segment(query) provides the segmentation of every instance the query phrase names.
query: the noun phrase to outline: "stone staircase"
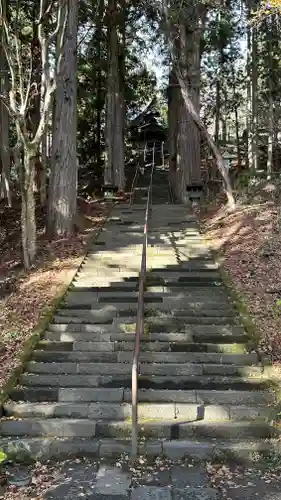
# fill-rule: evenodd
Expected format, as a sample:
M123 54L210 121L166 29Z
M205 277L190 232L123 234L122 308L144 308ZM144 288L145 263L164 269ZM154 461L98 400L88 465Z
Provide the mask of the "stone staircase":
M258 354L248 350L248 337L221 281L219 270L200 234L193 216L186 214L186 208L180 205L154 204L150 223L145 300L145 331L141 341L139 389L139 406L140 452L150 455L164 454L173 459L189 456L198 460L224 456L241 460L269 450L274 444L270 405L274 402L274 393L269 388L274 376L271 366L263 366ZM13 389L3 409L4 415L0 422L1 447L8 451L23 449L37 457L92 455L108 457L130 452L131 420L131 369L138 295L138 275L140 267L145 203L117 206L97 240L92 243L88 255L48 328L43 339L37 346L17 387Z

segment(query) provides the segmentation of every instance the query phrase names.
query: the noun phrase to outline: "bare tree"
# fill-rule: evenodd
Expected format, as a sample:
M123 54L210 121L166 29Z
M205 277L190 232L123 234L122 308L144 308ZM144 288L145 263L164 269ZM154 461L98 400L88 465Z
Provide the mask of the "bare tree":
M0 17L4 33L2 42L10 73L10 87L9 94L5 93L0 95L0 99L8 111L15 125L17 137L17 144L15 148L15 155L16 165L18 169L21 189L21 219L23 258L25 267L30 268L34 262L36 253L36 234L35 203L33 190L35 174L35 162L40 144L46 127L52 95L56 87L57 78L60 70L61 57L57 58L56 65L52 75L50 68L50 49L58 34L64 31L68 10L64 8L62 0L56 3L51 0L40 0L38 7L39 13L36 22L38 29L38 37L41 51L42 77L45 83L44 93L41 97L43 103L38 124L31 133L27 121L33 103L34 93L38 93L37 78L33 73L33 55L30 44L23 40L22 31L26 23L23 12L19 9L19 1L17 4L17 8L10 12L9 20L5 9L4 0L0 0ZM55 18L55 29L51 29ZM20 151L23 151L23 162L21 158Z

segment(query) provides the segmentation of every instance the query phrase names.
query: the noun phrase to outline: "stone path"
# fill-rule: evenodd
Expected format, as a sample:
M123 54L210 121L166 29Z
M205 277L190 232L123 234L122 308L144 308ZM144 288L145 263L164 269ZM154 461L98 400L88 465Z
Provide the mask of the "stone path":
M218 498L215 490L210 487L205 466L197 464L168 464L164 466L147 466L132 480L132 473L128 470L103 464L67 462L62 469L61 476L57 482L43 497L47 500L72 500L80 497L89 500L146 500L150 499L157 500L212 500Z
M146 290L145 295L145 333L141 341L139 396L140 452L151 457L163 454L170 459L225 460L229 458L241 461L271 450L274 444L270 405L274 402L274 394L268 387L274 379L273 367L263 365L257 353L249 351L246 333L221 281L219 270L198 230L196 222L183 206L158 203L155 195L149 231ZM10 399L4 406L4 418L0 421L1 449L27 453L37 458L95 456L111 459L130 452L131 418L131 367L137 306L138 275L140 267L145 201L141 195L133 207L119 205L98 238L92 245L84 263L44 336L34 352L18 385L10 394ZM160 499L181 498L181 493L165 487L154 494ZM134 500L149 495L145 485L133 493ZM214 498L208 490L206 498Z

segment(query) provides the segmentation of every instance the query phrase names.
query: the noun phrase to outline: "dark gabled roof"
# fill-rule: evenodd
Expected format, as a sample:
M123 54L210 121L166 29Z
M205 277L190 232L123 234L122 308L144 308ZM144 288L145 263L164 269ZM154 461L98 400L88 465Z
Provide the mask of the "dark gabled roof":
M159 117L159 113L156 106L157 102L157 98L155 96L140 114L139 113L136 117L131 120L129 126L130 128L148 126L146 125L152 124L162 128L162 125L158 122L157 118Z

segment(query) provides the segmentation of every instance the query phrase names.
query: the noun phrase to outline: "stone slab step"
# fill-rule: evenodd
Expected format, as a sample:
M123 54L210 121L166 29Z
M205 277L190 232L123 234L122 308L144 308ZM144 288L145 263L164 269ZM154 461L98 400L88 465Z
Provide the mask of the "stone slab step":
M165 291L163 286L159 291L153 290L144 293L144 301L147 303L151 302L176 301L191 307L199 307L205 305L208 309L208 305L211 304L215 307L216 305L220 308L228 306L229 307L232 305L227 295L224 296L220 294L214 296L208 291L206 292L202 291L196 294L188 294L171 291ZM97 291L89 289L85 291L80 289L71 290L65 295L64 303L89 304L100 302L98 303L138 302L138 290L126 291L115 290L114 293L110 288L105 291L101 289Z
M177 286L169 287L162 285L150 285L148 281L146 285L146 293L159 295L164 298L167 297L173 297L178 296L178 298L196 301L205 300L220 303L231 303L226 291L216 287L211 292L210 288L196 287L179 287ZM129 281L129 282L112 283L111 285L101 286L77 286L74 282L69 289L69 293L75 293L82 296L85 294L91 294L94 298L112 296L116 297L116 294L126 297L135 296L138 294L138 283Z
M227 293L221 282L214 282L210 284L210 282L204 283L196 281L186 281L180 280L179 276L176 272L175 275L171 277L171 275L162 277L158 275L148 276L146 284L147 287L160 287L159 292L171 290L176 293L181 292L197 295L211 292L217 295L227 296ZM111 289L116 290L132 291L130 290L138 291L139 279L137 275L129 277L125 275L107 276L100 276L98 275L89 279L76 278L72 283L70 290L77 291L86 291L90 290L95 291L106 291Z
M247 347L245 343L221 344L212 343L176 342L170 342L159 340L154 341L149 337L144 340L142 336L141 343L141 352L198 352L221 353L244 354L248 352ZM74 341L51 340L52 337L51 332L49 336L50 340L42 340L37 345L36 350L52 352L55 351L65 351L107 352L122 351L130 352L134 350L134 339L132 335L131 341L117 341L109 341L105 342L99 341L94 341L94 337L90 334L87 339Z
M74 281L69 288L69 292L82 293L90 293L94 294L105 293L103 294L112 293L124 293L128 294L133 293L133 294L138 292L138 284L136 283L118 282L108 286L80 286ZM162 287L159 291L161 292Z
M140 352L140 362L144 364L149 363L163 363L171 365L191 363L218 364L231 364L244 366L249 365L253 365L258 363L258 357L256 353L245 353L240 354L212 352ZM111 370L111 365L117 363L121 363L132 364L133 352L126 352L118 351L112 352L76 351L46 351L37 349L32 352L32 359L39 361L50 362L89 362L108 363Z
M164 297L156 296L144 296L144 302L146 309L154 308L160 311L164 311L181 310L186 312L186 314L191 316L196 313L200 314L203 313L207 316L217 315L230 316L238 314L233 307L228 301L221 301L211 300L207 297L201 297L201 300L189 299L184 297L162 296ZM104 310L105 305L113 306L119 310L130 310L135 311L138 301L138 296L121 296L117 295L114 297L110 295L106 296L95 297L90 294L74 293L68 294L60 308L75 310Z
M82 294L81 292L70 292L65 298L63 304L64 307L74 309L98 309L104 306L104 304L108 304L116 306L118 308L123 308L126 306L130 306L138 303L138 296L133 294L130 296L124 296L117 294L114 296L109 295L107 296L94 296L90 293L86 294ZM153 296L146 296L144 299L145 304L155 304L155 307L158 307L158 304L163 304L163 297L155 295ZM131 308L134 310L134 307Z
M237 354L227 353L216 353L194 352L183 353L169 352L170 353L155 352L151 353L147 352L140 352L140 363L167 363L165 364L198 363L228 364L243 365L241 366L252 365L258 363L258 357L256 353ZM118 352L118 362L123 363L132 363L132 353L128 352Z
M214 278L219 279L220 275L216 271L219 266L215 263L194 262L191 260L178 262L178 257L173 253L168 254L163 252L159 248L158 253L155 249L154 252L148 250L147 255L147 270L151 269L151 272L158 272L158 269L163 269L165 273L177 271L182 274L184 272L196 273L198 278ZM114 254L108 255L104 253L96 254L90 254L86 260L80 271L79 276L82 276L87 273L91 273L98 266L102 265L107 262L118 263L121 269L123 265L127 266L131 264L141 263L142 247L139 251L135 250L134 253L120 254ZM159 262L162 266L158 265Z
M49 325L50 331L44 333L45 340L57 341L86 342L90 341L101 342L134 342L135 338L135 324L131 324L127 324L128 330L121 328L109 328L102 331L92 331L91 327L97 325L62 324L57 324ZM190 343L207 344L205 343L219 344L222 342L226 345L248 342L249 338L246 334L232 333L226 334L206 333L196 333L186 329L185 334L183 329L179 329L180 333L172 333L162 332L160 327L153 332L149 331L140 337L142 342L153 342L162 341L171 343L176 341L180 352L182 344ZM61 330L56 330L55 326L63 326ZM110 333L119 330L120 333ZM88 327L85 329L81 328L84 326Z
M146 285L146 290L144 293L145 298L158 298L185 299L188 301L192 301L196 302L206 300L215 303L230 304L231 302L226 293L222 293L221 290L215 290L214 293L210 293L210 289L197 288L193 289L182 290L175 288L174 290L164 286L150 286L148 281ZM138 289L132 289L118 290L116 287L115 291L111 291L110 287L106 287L106 289L100 287L95 290L90 288L85 290L81 289L74 289L73 292L77 295L81 295L81 297L88 295L95 296L99 299L105 298L110 301L110 297L116 297L116 290L118 295L125 298L138 297Z
M5 436L19 436L36 437L43 436L60 438L63 437L73 437L90 438L94 437L107 438L113 437L117 439L126 437L131 438L132 423L128 421L109 422L104 420L82 419L49 418L45 419L22 419L18 420L5 418L0 421L0 435ZM260 422L237 422L219 423L185 422L178 419L176 420L153 422L139 421L139 434L140 438L156 439L179 439L192 438L225 439L266 438L273 437L273 429L269 424Z
M230 342L235 342L235 337L243 338L247 341L248 337L240 326L230 325L198 325L179 322L179 324L174 324L175 328L168 332L164 330L165 323L157 321L156 325L164 329L159 331L150 331L141 338L145 341L154 341L159 340L173 342L188 342L193 335L199 337L199 341L206 342L206 337L213 336L218 341L225 342L225 337L230 338ZM54 333L67 332L67 334L74 333L90 334L92 339L100 340L97 335L110 335L111 340L115 341L134 341L135 337L135 320L132 318L126 321L122 320L122 323L119 319L113 324L109 325L79 324L49 324L49 332ZM106 336L105 341L109 340Z
M103 312L97 311L93 314L92 314L90 318L87 315L84 322L80 317L75 315L69 316L61 315L59 310L58 312L59 314L54 315L53 320L54 323L59 324L71 323L74 324L89 323L98 325L100 324L104 325L105 324L112 324L114 316L116 318L116 311L112 312L113 311L107 312L108 311Z
M242 440L230 440L218 441L200 440L160 440L156 442L149 440L139 445L139 453L151 457L159 456L163 454L171 460L186 458L197 460L215 460L218 456L225 461L229 460L234 460L238 463L243 463L256 462L258 455L268 454L270 452L280 453L280 446L278 440L264 440L260 439ZM61 460L72 457L78 458L91 457L101 457L106 458L119 457L124 454L130 454L131 448L131 441L127 439L119 440L109 438L105 439L90 438L86 439L64 438L59 439L47 438L32 438L6 439L2 438L0 441L0 447L9 456L17 454L19 449L25 450L27 455L37 460L44 461L53 458Z
M61 388L55 387L41 387L39 386L30 388L26 387L16 388L10 391L10 397L13 401L39 402L43 403L47 401L50 402L64 402L69 403L73 402L77 403L82 402L116 402L121 403L124 399L124 388L98 388L94 387L80 388L76 387L72 388L65 387Z
M149 269L149 273L152 275L160 273L161 278L165 274L174 273L172 274L178 273L178 278L182 281L189 281L194 280L194 281L198 280L198 282L203 281L208 282L217 281L221 281L221 276L219 272L213 270L193 271L189 269L189 264L182 263L175 265L171 264L164 267L160 267L158 266L154 268Z
M209 487L205 486L188 486L188 488L171 488L171 485L165 486L160 486L143 485L137 486L132 490L131 496L131 500L147 500L147 498L160 498L164 500L169 500L181 498L179 499L183 500L218 500L217 492L213 489Z
M155 309L153 316L150 309L145 310L145 323L150 332L168 331L170 330L181 331L181 328L184 328L184 325L234 325L239 326L239 317L237 316L223 314L215 310L208 310L197 312L193 312L192 316L190 312L183 309L173 310L168 313L164 311L159 310L159 314Z
M214 390L264 390L269 388L275 381L267 376L255 374L246 376L232 375L227 376L219 375L185 376L175 376L171 375L163 376L140 376L138 386L141 389L164 389L195 390L199 389ZM20 378L20 385L27 387L54 387L58 388L73 387L92 387L131 388L131 375L101 375L43 374L24 373Z
M186 304L186 302L176 301L164 298L162 303L158 302L154 304L145 303L145 317L160 317L165 316L165 318L174 317L196 317L196 324L198 319L203 318L211 318L215 317L216 319L221 317L230 318L237 316L236 312L233 307L217 305L215 308L211 302L208 309L206 304L204 304L200 307ZM105 304L99 302L87 303L83 304L79 303L67 303L61 306L59 312L58 310L60 316L81 316L85 319L93 317L95 319L97 314L104 315L109 314L113 317L120 316L124 317L134 315L136 315L137 309L137 301L132 301L132 302Z
M269 423L263 422L222 422L218 423L200 422L187 422L178 418L177 419L148 422L144 420L139 419L139 437L147 439L180 439L193 438L220 439L269 438L274 436L274 429ZM106 438L114 437L116 439L125 437L130 438L132 430L132 423L129 421L121 421L109 422L102 420L96 422L96 436Z
M107 375L114 375L131 373L131 363L107 363L107 364L95 362L81 362L77 363L73 362L44 362L30 361L27 365L28 371L34 373L65 374L87 374L100 375L106 371ZM174 375L202 375L203 368L202 365L193 363L177 364L171 364L169 366L170 373ZM140 374L147 375L166 375L167 367L164 363L147 364L140 364Z
M238 318L234 316L223 316L214 314L211 316L198 316L196 312L192 316L187 315L185 310L172 311L169 315L165 314L150 317L151 309L145 312L145 322L149 327L149 332L165 332L173 330L181 332L185 330L185 325L234 325L238 326ZM118 317L121 324L135 323L136 314L132 318L132 309L131 311L114 308L109 309L88 311L82 310L65 310L61 309L53 318L53 323L60 324L89 324L98 325L113 324L114 318ZM213 312L210 309L210 314ZM118 331L118 326L115 330Z
M160 390L142 389L139 390L138 399L141 402L153 402L157 403L164 402L181 402L179 403L195 402L203 404L218 405L223 404L232 405L262 405L272 403L276 400L274 394L267 391L258 391L214 390L211 391L205 390L187 391L183 390ZM131 391L125 388L124 395L124 400L127 402L131 402ZM197 399L194 401L194 397Z
M271 421L275 410L265 406L205 405L194 403L166 403L156 404L152 403L148 405L140 403L138 406L138 417L144 419L171 419L178 418L193 422L197 421L206 422L222 422L230 420L235 421ZM47 402L41 403L9 402L4 405L4 414L6 417L29 418L33 417L38 418L42 417L47 418L83 418L98 419L125 420L131 417L131 405L127 403L84 403L59 402L53 403Z
M229 389L225 390L205 390L201 389L193 390L159 389L139 389L139 402L148 403L195 403L207 405L247 405L247 406L271 404L275 402L275 395L269 391L233 390ZM131 403L131 390L124 388L66 387L37 387L31 388L25 387L17 389L13 389L10 393L10 398L14 401L39 402L71 402L75 403L82 402L122 402Z

